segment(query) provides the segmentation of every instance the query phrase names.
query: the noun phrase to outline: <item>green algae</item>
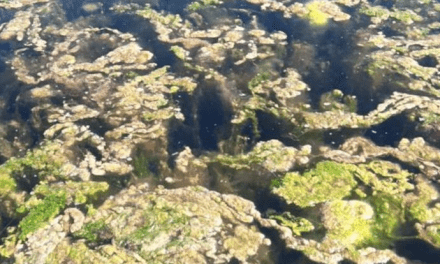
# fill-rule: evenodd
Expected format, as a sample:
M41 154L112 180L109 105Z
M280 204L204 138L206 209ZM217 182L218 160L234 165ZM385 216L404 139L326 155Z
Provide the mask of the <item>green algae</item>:
M27 173L32 175L26 175L30 177L34 174L38 175L40 180L43 180L49 178L54 178L63 177L60 170L63 162L64 158L57 159L57 156L60 150L56 144L49 143L44 146L38 149L33 150L28 152L24 157L20 158L12 158L8 160L5 164L0 167L0 175L8 174L17 177L19 177Z
M374 217L374 223L372 227L372 237L363 243L366 246L373 246L380 249L388 248L399 236L398 229L405 221L405 210L404 201L400 198L390 194L384 193L378 193L375 195L371 196L366 199L374 209L375 214Z
M177 227L183 226L189 221L189 217L173 207L168 206L165 204L162 205L149 207L148 209L144 211L144 225L121 240L127 240L133 242L141 242L150 241L159 236L162 232L166 232Z
M74 237L78 238L82 238L86 240L89 243L94 243L98 242L102 240L100 234L107 232L108 232L108 227L103 219L101 219L94 222L91 222L86 224L78 231L74 233Z
M279 215L277 215L273 214L269 216L270 219L274 219L278 222L283 226L289 227L296 236L301 236L301 233L308 232L309 232L315 229L314 225L308 220L306 218L298 217L292 215L288 212L284 212L283 214Z
M59 144L47 142L39 148L29 151L22 158L11 158L2 165L0 167L0 196L3 200L0 206L2 213L11 217L17 217L16 209L23 204L25 199L23 187L19 185L19 181L31 178L38 178L34 181L40 180L39 181L45 180L52 181L60 180L65 178L62 171L62 166L66 159L65 157L59 154L61 150Z
M326 13L321 10L323 6L323 2L319 1L312 1L306 5L306 7L308 11L308 13L306 17L310 22L312 25L319 26L324 26L328 24L328 20L330 19L330 16Z
M377 17L381 19L386 19L389 17L390 11L384 7L380 6L362 6L359 11L360 14L364 14L371 17Z
M187 54L188 52L183 48L179 46L175 45L173 45L170 49L175 55L178 58L183 61L186 61L187 59Z
M15 227L8 227L3 230L3 231L7 230L7 236L2 237L1 241L0 250L0 259L4 259L12 257L14 253L16 245L17 245L18 241L18 237L17 230L19 230Z
M252 92L253 88L254 88L261 84L270 79L270 73L266 72L261 72L263 73L259 73L249 81L248 86L248 87Z
M352 190L357 184L353 175L356 166L348 164L338 163L331 161L325 161L317 164L316 168L307 172L302 175L295 172L290 172L285 175L281 183L281 187L273 189L273 192L284 198L288 203L292 203L301 207L307 207L312 206L318 203L341 199L351 194Z
M244 154L234 155L236 156L222 154L218 155L210 161L222 163L221 164L237 170L242 169L251 169L256 167L254 166L262 166L271 172L282 171L288 171L294 162L295 156L300 153L294 148L284 146L280 141L274 140L270 140L270 141L258 143L251 152ZM303 153L304 156L310 153Z
M16 191L17 185L17 184L14 178L13 178L9 176L11 175L2 173L1 168L0 171L0 197L3 196L7 195L9 192L13 192Z
M178 15L171 15L173 14L163 15L158 13L149 6L147 5L145 8L136 12L137 14L138 15L157 23L167 26L171 28L178 28L182 26L182 20L180 16Z
M69 181L64 184L60 185L48 185L44 183L40 184L35 187L34 194L36 195L47 196L61 192L65 193L66 199L67 204L73 203L77 205L91 203L101 198L108 192L109 188L109 184L106 182L77 182Z
M395 11L390 13L390 17L391 17L406 24L410 24L414 22L418 22L423 20L423 18L419 15L414 12L415 11L409 10L397 10Z
M332 91L325 93L321 96L319 106L321 111L342 111L352 113L356 113L357 109L357 101L356 97L350 95L346 96L342 93L342 91L336 89Z
M191 11L196 11L202 8L204 8L210 6L214 6L220 4L220 1L218 0L200 0L202 1L198 1L190 3L187 8Z
M196 234L192 234L189 227L187 225L190 218L176 207L168 205L165 201L158 199L157 203L151 204L151 202L143 212L143 224L132 231L118 236L115 241L119 245L128 246L137 249L138 254L145 259L152 259L157 263L166 262L167 256L163 254L163 250L171 248L181 248L185 243L180 237L168 238L166 234L174 231L172 230L180 230L179 233L188 238ZM150 245L143 248L141 245Z
M407 171L402 169L396 164L387 161L375 160L367 164L360 164L356 170L355 173L356 178L362 181L366 185L372 188L373 192L382 192L392 194L400 195L406 191L413 190L414 186L407 181L411 180L413 178L413 174L412 174Z
M43 227L61 211L65 206L66 201L66 197L64 193L54 194L45 197L42 202L35 207L31 209L27 216L22 219L19 224L20 233L19 237L21 240L25 240L26 236L34 232L40 228Z
M134 174L139 178L149 178L156 175L151 172L150 168L152 164L156 164L159 162L158 158L152 157L145 152L141 151L139 151L137 155L133 158L133 162L132 164L134 168Z
M334 243L335 241L349 248L352 247L364 246L365 241L370 240L373 236L373 232L372 228L373 222L372 218L374 214L373 210L369 204L361 201L352 200L350 201L336 200L325 204L324 209L324 226L326 227L327 231L326 237L327 243Z

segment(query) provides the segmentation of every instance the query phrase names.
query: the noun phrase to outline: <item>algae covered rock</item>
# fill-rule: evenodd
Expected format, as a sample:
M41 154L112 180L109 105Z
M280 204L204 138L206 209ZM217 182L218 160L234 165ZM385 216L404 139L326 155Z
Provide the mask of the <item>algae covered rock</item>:
M59 263L65 261L81 262L93 258L97 264L107 261L139 262L160 263L207 263L211 261L216 261L222 263L235 259L245 262L252 262L252 258L260 251L267 247L270 242L255 226L254 221L260 219L260 215L251 202L233 195L224 195L199 187L193 187L170 190L160 188L150 192L147 186L132 187L103 203L92 216L87 216L81 228L73 233L74 237L80 240L72 241L64 237L71 232L58 230L59 240L53 240L54 246L47 249L47 253L37 258L48 263ZM18 256L27 261L37 256L32 245L27 252ZM54 232L61 219L56 218L52 221L46 232ZM35 243L33 238L27 243Z
M289 170L297 163L302 164L306 164L308 160L307 156L311 153L310 146L305 146L300 151L292 147L286 147L279 141L275 140L271 140L266 142L261 142L256 145L250 153L233 156L219 155L214 160L235 169L251 168L254 166L261 166L271 172L284 172Z
M372 236L371 227L372 219L374 215L374 209L367 203L354 200L348 201L338 200L336 201L325 203L322 209L323 223L328 232L323 243L339 243L345 245L358 245L359 243L363 243Z
M352 173L355 167L352 165L335 163L335 162L328 161L326 162L318 163L316 169L308 172L302 175L294 172L287 173L276 185L281 185L273 190L275 193L283 197L287 202L292 203L301 207L313 206L317 203L341 199L350 194L352 189L357 185Z
M0 76L5 77L10 73L14 80L2 86L0 119L6 122L0 128L0 202L2 238L0 256L10 263L265 263L283 262L286 256L301 255L291 262L346 263L411 263L412 259L399 251L399 243L413 238L440 247L438 188L440 164L439 141L440 92L438 18L439 6L429 1L369 1L351 0L275 1L265 0L225 1L204 0L179 4L179 12L159 1L149 1L149 5L119 2L109 9L107 4L87 3L80 6L82 17L71 19L65 6L53 1L2 1L0 7L19 10L7 14L0 26L0 39L8 50L0 54ZM398 126L405 122L404 130L388 136L389 127ZM119 24L119 20L136 25L136 30L128 30Z

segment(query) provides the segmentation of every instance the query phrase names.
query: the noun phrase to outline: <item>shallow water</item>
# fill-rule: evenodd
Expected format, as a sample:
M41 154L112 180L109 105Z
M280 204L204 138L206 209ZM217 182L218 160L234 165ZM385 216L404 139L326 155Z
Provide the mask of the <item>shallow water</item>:
M440 141L435 135L431 138L418 129L419 121L408 118L406 112L389 118L377 124L366 127L344 127L323 129L301 130L297 125L268 111L255 110L256 128L253 120L249 119L239 127L231 122L237 116L233 108L252 96L250 81L260 73L269 73L273 79L286 76L287 68L295 68L310 90L298 102L310 105L309 112L318 113L323 112L322 97L337 88L346 96L355 96L357 103L355 114L367 116L395 92L408 91L402 84L408 82L406 77L398 74L377 80L368 75L366 68L371 53L380 49L373 46L361 45L369 36L382 32L385 37L396 40L405 36L405 31L396 23L388 22L372 27L369 17L359 13L359 6L340 8L352 17L349 21L336 22L330 19L326 26L314 26L306 19L295 16L287 18L280 12L262 10L261 6L238 0L226 1L218 6L202 8L196 12L192 12L187 8L191 1L153 0L115 1L62 0L52 2L54 7L45 15L40 16L44 39L48 45L43 51L25 41L13 39L0 41L0 121L6 124L16 122L20 125L15 132L25 139L15 140L18 150L12 156L22 156L27 150L36 147L43 141L44 131L52 125L45 121L51 112L35 117L37 102L27 98L29 92L38 86L53 85L61 90L69 90L61 96L53 95L50 100L52 107L79 103L97 108L104 116L112 103L91 100L86 94L100 85L86 80L80 85L57 84L56 80L48 78L37 85L20 81L17 71L11 64L15 57L21 57L29 70L27 75L38 79L53 60L52 53L58 43L70 35L51 36L48 28L51 24L70 25L74 28L100 28L100 32L70 44L69 48L80 47L75 58L77 62L91 63L107 54L120 44L107 37L112 30L132 34L141 48L150 51L156 68L168 66L169 70L176 78L189 76L199 83L194 92L181 91L166 95L166 99L179 108L185 120L172 119L167 125L165 154L155 154L144 169L155 175L154 184L168 184L160 174L160 163L155 156L168 158L162 162L174 170L178 153L189 147L195 157L209 157L221 154L239 154L248 152L259 142L277 139L287 146L298 148L307 144L312 145L314 153L322 145L337 150L347 139L357 136L365 137L379 146L396 147L403 138L413 139L420 136L435 147L440 147ZM120 13L111 8L120 3L141 5L149 4L153 10L170 14L178 14L194 28L201 30L224 26L241 26L246 32L258 28L270 33L281 31L287 36L286 45L278 47L271 59L249 60L241 64L236 63L234 51L230 51L223 62L215 63L204 59L197 45L188 49L192 62L214 70L226 78L222 81L209 79L207 73L190 68L170 50L174 44L162 41L153 23L132 12ZM288 206L270 193L269 186L271 180L281 176L280 172L273 172L263 169L257 173L251 169L233 170L215 162L208 166L208 174L201 180L206 186L223 193L234 193L253 201L263 214L270 209L279 212L287 210L306 214L300 209ZM404 257L430 263L440 256L439 252L428 243L417 240L409 240L395 244L396 253ZM274 241L269 263L314 263L299 251L288 250L272 229L262 231ZM83 125L103 138L114 126L102 118L93 117L74 121L79 126ZM384 1L368 1L387 8L413 8L413 1ZM419 65L428 68L439 68L436 57L425 56L417 61ZM101 161L103 157L99 149L86 141L81 147ZM0 8L0 24L9 22L17 11ZM21 189L29 193L40 182L36 179L26 179L21 182ZM439 14L430 16L416 26L421 28L439 19ZM125 76L110 82L109 87L115 87L129 79L128 72L124 72ZM114 193L126 186L131 179L127 177L117 182ZM129 73L134 76L142 75L150 70L135 69ZM420 173L418 169L402 162L401 166L414 173ZM409 91L415 95L437 97L425 91ZM12 225L13 220L2 218L3 226ZM173 188L188 185L184 178L183 183L170 184ZM2 136L9 139L13 137L10 131L2 132ZM407 248L429 249L429 254L424 257L424 250L407 250ZM78 149L76 159L81 159L85 153ZM295 171L305 171L308 166L298 166ZM218 41L218 37L205 40L211 44ZM432 29L426 34L438 34L438 29ZM276 95L270 93L269 98L276 102ZM0 160L4 162L10 157L4 154ZM286 5L290 3L308 1L283 1ZM428 9L421 14L429 14ZM345 260L340 263L351 263Z

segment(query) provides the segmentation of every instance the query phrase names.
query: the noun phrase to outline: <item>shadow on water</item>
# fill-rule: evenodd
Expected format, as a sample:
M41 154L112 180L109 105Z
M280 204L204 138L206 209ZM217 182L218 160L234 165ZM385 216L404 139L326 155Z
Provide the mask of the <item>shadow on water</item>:
M8 235L7 228L10 227L14 227L18 226L19 222L17 219L10 218L5 216L6 215L0 215L0 246L4 244L4 240L2 239L1 238L5 237ZM1 257L0 259L1 261Z
M260 231L268 238L271 240L270 250L269 254L270 254L271 263L278 264L292 264L296 263L305 264L319 264L313 261L308 258L300 251L288 248L285 242L279 237L281 237L278 231L271 229L260 227Z
M397 254L408 259L421 261L427 264L438 264L440 260L440 249L423 240L419 239L409 239L407 240L402 240L395 242L395 250Z
M197 107L197 118L199 129L199 134L201 146L204 150L218 150L218 144L219 140L227 138L229 136L231 127L230 122L232 118L232 108L227 101L223 99L220 91L214 87L208 87L200 87L201 95Z
M95 1L85 0L61 0L62 6L65 12L66 19L71 22L81 17L86 17L95 14L99 13L103 13L107 14L109 12L109 8L120 1L118 0ZM96 4L95 10L87 11L85 7L86 4Z
M178 121L171 122L168 136L169 140L168 152L171 154L182 150L186 145L197 153L201 151L218 151L218 142L223 139L230 137L231 131L232 107L223 94L221 90L216 84L206 81L200 82L198 87L192 96L185 93L178 93L173 96L173 101L180 107L185 118L184 122Z
M374 126L367 130L364 136L372 140L376 145L381 146L391 146L395 147L403 137L411 139L417 136L415 130L416 124L410 122L404 114L400 114L402 115L397 115L386 120L382 123Z
M256 140L261 141L267 141L272 139L276 139L282 142L284 145L298 147L298 140L290 133L295 129L291 123L287 121L277 117L269 113L261 111L256 111L256 114L258 122L258 130L260 133L259 138L256 138Z
M15 11L4 9L0 8L0 24L8 22L14 17Z
M81 17L86 17L92 15L101 13L103 14L107 14L110 12L110 8L114 5L121 2L121 0L89 1L91 0L61 0L62 5L66 15L67 21L73 21ZM189 3L194 2L191 0L181 0L179 1L171 0L149 1L141 0L136 0L132 1L124 1L127 3L133 4L137 4L142 7L148 4L153 8L159 11L164 11L176 14L182 15L185 11L185 9ZM87 11L88 3L90 6L91 10Z

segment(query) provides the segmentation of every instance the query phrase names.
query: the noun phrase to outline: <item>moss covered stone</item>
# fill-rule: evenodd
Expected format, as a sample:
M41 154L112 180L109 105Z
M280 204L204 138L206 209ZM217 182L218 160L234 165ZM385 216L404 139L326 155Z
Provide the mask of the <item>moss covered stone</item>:
M324 227L327 229L326 241L323 243L338 243L350 247L362 245L373 236L372 232L372 228L374 212L373 208L367 203L360 201L353 200L349 201L337 200L325 204L322 209Z
M355 174L356 178L360 180L365 184L372 188L373 192L382 192L390 194L400 195L405 191L413 190L414 186L409 181L413 179L414 175L405 170L401 169L399 165L386 161L379 160L375 160L371 162L366 164L360 164L356 170Z
M109 229L106 225L104 220L99 220L97 221L88 223L82 227L79 231L75 232L74 236L78 238L82 238L86 240L87 242L92 243L98 242L103 239L103 235L102 234L106 232Z
M314 230L314 226L310 221L305 218L293 216L288 212L286 212L280 215L275 215L277 214L270 215L270 218L276 220L283 226L289 227L292 231L294 235L300 236L302 232L309 232L313 230Z
M44 183L36 186L34 193L37 195L47 196L61 192L65 193L66 197L66 204L84 204L93 202L98 200L101 196L105 195L109 188L109 184L106 182L76 182L70 181L63 184L56 184L48 185Z
M65 206L66 198L65 194L61 193L59 194L53 194L48 196L44 198L40 204L30 210L28 214L19 224L20 233L19 238L23 241L27 235L46 225L48 221L54 218Z
M374 209L375 214L374 219L374 223L372 227L372 232L373 236L367 241L365 243L366 246L373 246L377 248L388 248L392 243L398 236L398 228L404 223L405 219L405 210L404 203L402 199L386 193L379 193L366 199L371 205Z
M93 252L102 256L113 255L109 252L125 251L138 256L149 263L205 263L208 259L227 260L233 257L243 261L256 254L263 242L264 236L252 225L253 217L249 214L255 210L252 203L231 195L222 195L207 190L201 187L197 188L192 187L183 189L165 190L160 188L153 192L147 192L143 189L132 188L122 192L113 199L108 199L97 211L93 216L88 216L82 229L74 233L75 237L85 239L85 244L94 245L110 240L114 241L113 246L107 248L108 252ZM215 248L209 255L205 256L208 248ZM218 239L223 242L217 244Z
M221 162L220 163L235 169L249 169L257 166L262 166L266 169L272 172L278 172L276 171L284 172L289 170L297 161L297 159L305 158L307 162L309 160L305 157L310 154L310 148L306 147L300 151L292 147L287 147L281 142L277 140L272 140L265 142L259 142L252 151L246 154L242 154L233 156L227 155L217 155L213 161Z
M298 173L294 172L287 173L282 180L281 187L273 189L273 192L284 198L288 203L292 203L298 206L303 207L313 206L318 203L341 199L351 194L352 190L357 184L354 178L353 173L356 168L354 165L338 163L330 161L325 161L317 164L316 168L307 172L302 175Z

